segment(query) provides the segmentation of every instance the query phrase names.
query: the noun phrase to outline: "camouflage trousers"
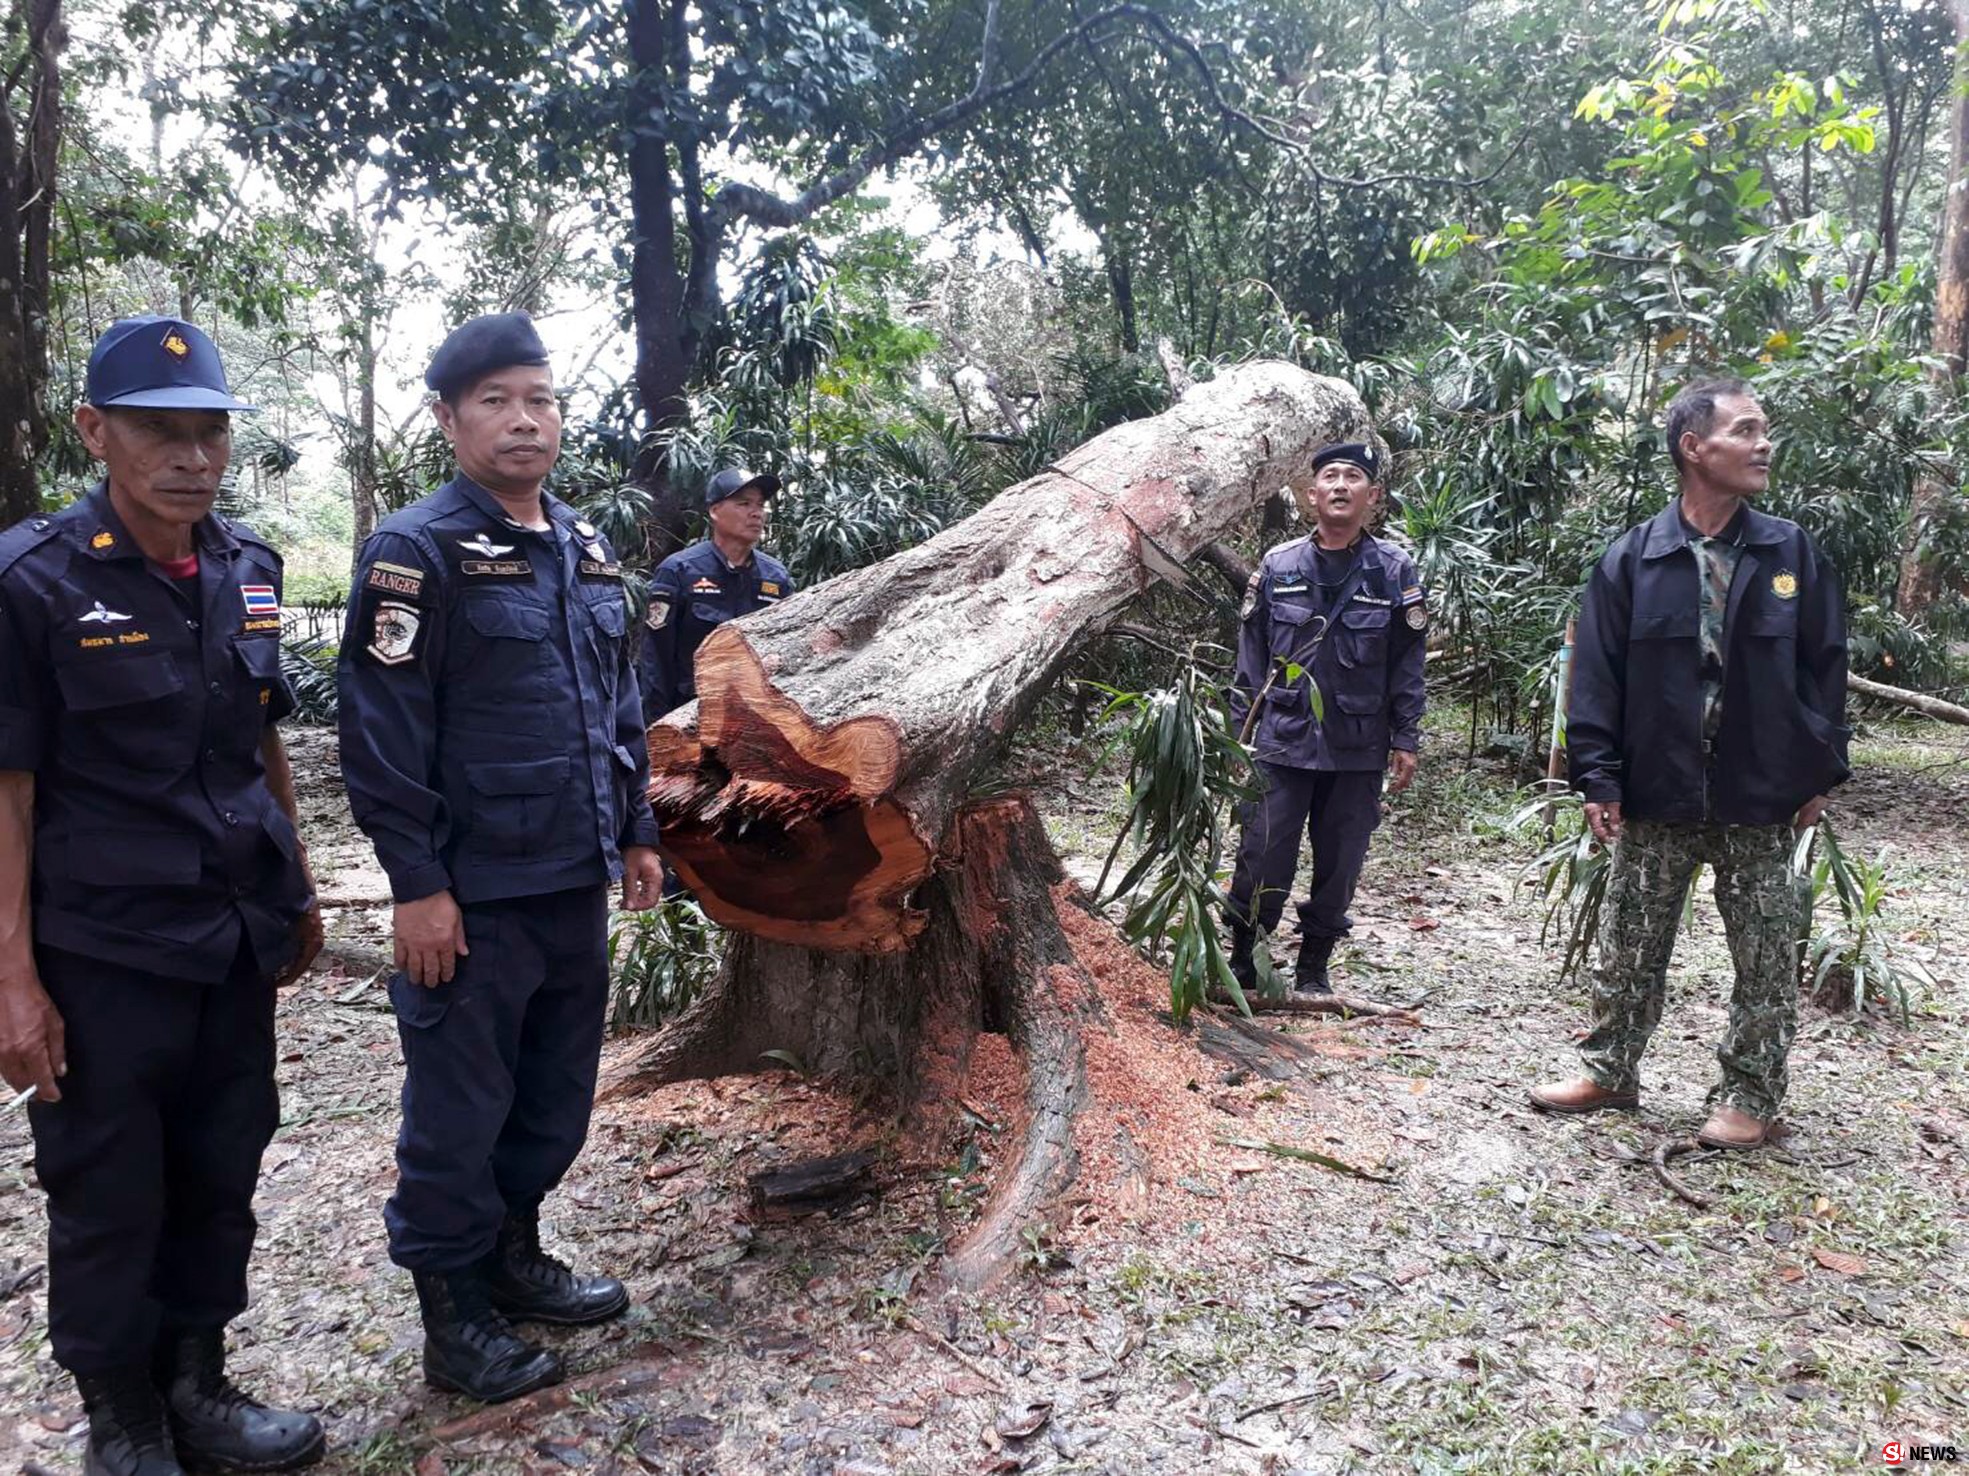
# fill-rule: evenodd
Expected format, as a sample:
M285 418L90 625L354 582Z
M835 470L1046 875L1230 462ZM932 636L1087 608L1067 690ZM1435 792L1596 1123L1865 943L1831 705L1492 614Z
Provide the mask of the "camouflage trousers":
M1667 969L1693 874L1705 862L1715 873L1715 896L1736 970L1728 1030L1718 1053L1723 1079L1709 1094L1710 1106L1728 1104L1767 1122L1775 1116L1787 1088L1787 1055L1796 1031L1797 947L1805 921L1803 886L1791 869L1793 833L1788 827L1628 821L1614 851L1600 936L1600 960L1593 993L1593 1028L1580 1047L1588 1073L1608 1090L1638 1090L1640 1059L1662 1015Z

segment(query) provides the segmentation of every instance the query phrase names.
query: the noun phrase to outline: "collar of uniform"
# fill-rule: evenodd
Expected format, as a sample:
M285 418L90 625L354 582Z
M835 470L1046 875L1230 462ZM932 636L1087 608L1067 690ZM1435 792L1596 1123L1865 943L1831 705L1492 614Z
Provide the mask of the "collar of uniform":
M1665 557L1685 549L1689 540L1680 508L1679 494L1647 523L1642 557L1650 560ZM1737 516L1741 519L1739 542L1744 545L1775 545L1786 541L1785 521L1765 514L1746 504L1741 507Z
M99 561L145 558L144 553L115 509L106 480L96 483L82 501L83 514L74 525L74 535L83 552ZM193 535L198 552L235 553L239 546L224 520L214 513L209 514L194 526ZM99 546L98 540L106 533L110 541Z
M459 472L450 485L463 500L492 520L496 526L513 532L528 533L539 536L544 532L550 532L556 523L555 509L559 501L543 491L542 505L549 524L549 530L531 529L513 520L504 507L493 494L463 472Z

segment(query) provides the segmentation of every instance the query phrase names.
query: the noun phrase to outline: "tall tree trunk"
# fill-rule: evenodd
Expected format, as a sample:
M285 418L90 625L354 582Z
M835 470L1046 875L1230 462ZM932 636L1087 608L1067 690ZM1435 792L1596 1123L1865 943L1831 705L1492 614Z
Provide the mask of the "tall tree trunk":
M28 110L24 125L16 122L11 105L0 100L0 526L9 525L35 512L39 502L37 463L48 442L46 398L51 245L61 118L59 56L68 39L59 0L24 0Z
M1133 291L1131 261L1124 247L1109 248L1106 254L1106 269L1117 317L1121 351L1126 354L1135 354L1140 346L1135 295Z
M1168 577L1305 470L1319 444L1374 434L1352 388L1277 362L1243 365L1191 390L1170 412L1112 429L926 543L718 629L695 659L699 700L651 728L652 790L666 856L712 917L741 933L715 986L612 1083L616 1093L680 1078L758 1069L762 1051L792 1051L809 1070L876 1076L912 1105L926 1079L948 1084L980 1029L1006 1033L1024 1062L1027 1087L1023 1158L951 1270L963 1281L985 1280L1017 1244L1017 1227L1075 1172L1075 1119L1087 1102L1082 1034L1106 1025L1099 988L1065 940L1069 899L1039 821L1023 801L973 798L972 788L1070 656L1158 577Z
M1938 395L1950 401L1959 393L1965 364L1969 364L1969 0L1947 0L1958 44L1951 104L1951 162L1939 235L1932 351L1937 362L1929 372ZM1918 618L1941 593L1942 571L1932 535L1960 505L1959 467L1924 463L1912 493L1897 596L1898 612L1910 619Z

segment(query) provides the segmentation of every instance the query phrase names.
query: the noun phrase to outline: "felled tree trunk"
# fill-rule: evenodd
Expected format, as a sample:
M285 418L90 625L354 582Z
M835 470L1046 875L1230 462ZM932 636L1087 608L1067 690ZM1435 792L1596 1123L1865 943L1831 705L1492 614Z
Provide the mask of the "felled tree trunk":
M972 800L970 787L1081 642L1098 633L1133 599L1307 469L1311 453L1329 440L1372 437L1367 412L1349 387L1281 363L1245 365L1193 390L1170 412L1108 431L929 542L718 629L696 656L698 701L651 728L652 788L665 854L712 917L737 933L718 983L609 1086L615 1094L670 1080L760 1068L768 1051L790 1055L812 1073L876 1075L895 1086L904 1105L960 1092L972 1042L982 1028L1008 1034L1026 1072L1023 1157L949 1266L957 1280L979 1282L1004 1265L1032 1211L1074 1175L1074 1120L1086 1101L1083 1032L1106 1024L1097 985L1065 939L1059 866L1036 815L1022 800Z

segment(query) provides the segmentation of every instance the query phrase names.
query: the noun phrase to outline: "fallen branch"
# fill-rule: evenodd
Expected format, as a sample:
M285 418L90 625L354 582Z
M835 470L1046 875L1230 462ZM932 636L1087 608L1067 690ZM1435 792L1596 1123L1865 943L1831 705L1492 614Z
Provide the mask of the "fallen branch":
M1900 706L1942 721L1969 726L1969 707L1965 707L1928 695L1909 691L1849 674L1847 684L1850 691L1862 696Z
M1226 1137L1217 1139L1221 1144L1309 1163L1349 1176L1369 1182L1385 1184L1394 1182L1392 1176L1378 1174L1330 1156L1292 1145L1265 1140Z
M436 1427L430 1434L433 1442L444 1444L502 1431L565 1408L579 1396L592 1394L613 1396L641 1391L669 1382L684 1383L689 1371L664 1344L651 1343L643 1345L631 1359L504 1404L480 1409Z
M1252 991L1247 991L1245 998L1253 1014L1314 1014L1387 1018L1414 1024L1421 1023L1412 1006L1390 1005L1355 996L1334 993L1316 994L1289 994L1279 999L1267 999ZM1235 1007L1235 1002L1228 993L1214 990L1210 996L1213 1002Z
M1669 1158L1703 1151L1703 1146L1694 1137L1681 1140L1663 1140L1657 1147L1651 1159L1653 1171L1660 1182L1679 1198L1698 1208L1708 1209L1714 1206L1713 1198L1691 1189L1675 1177L1666 1166Z
M910 1315L905 1319L908 1326L940 1351L949 1356L1000 1393L1010 1393L1009 1386L983 1364L964 1352L953 1343L925 1326L916 1316Z
M1291 1407L1327 1397L1334 1392L1334 1387L1329 1384L1315 1390L1271 1401L1251 1407L1239 1413L1233 1418L1232 1423L1240 1423L1257 1415Z

